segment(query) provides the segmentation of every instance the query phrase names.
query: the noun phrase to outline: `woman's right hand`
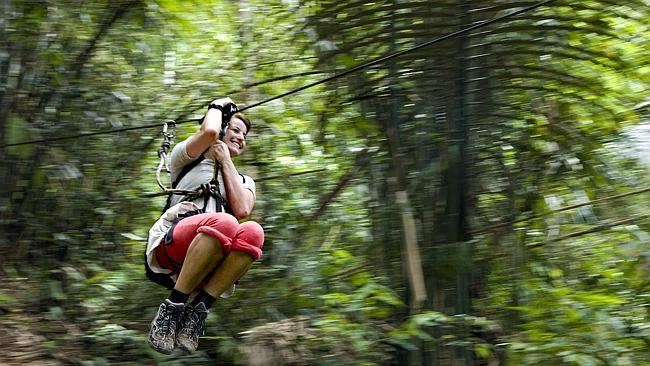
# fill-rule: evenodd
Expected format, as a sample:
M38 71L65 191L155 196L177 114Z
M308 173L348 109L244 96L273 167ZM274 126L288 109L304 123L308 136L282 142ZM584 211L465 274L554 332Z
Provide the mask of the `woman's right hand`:
M230 103L234 103L231 98L227 97L222 97L224 98L219 98L212 101L209 105L218 105L223 107L224 106Z
M208 109L203 120L201 124L201 131L211 131L216 133L217 138L221 127L221 117L223 117L223 112L216 108L208 108ZM217 105L223 107L229 103L233 103L232 99L228 97L224 97L213 100L209 105Z
M222 112L215 108L208 108L199 130L192 136L188 140L186 147L187 154L192 157L196 157L210 147L218 140L222 125ZM222 107L234 101L228 97L214 99L210 104L218 105ZM218 160L222 157L215 155L213 158Z

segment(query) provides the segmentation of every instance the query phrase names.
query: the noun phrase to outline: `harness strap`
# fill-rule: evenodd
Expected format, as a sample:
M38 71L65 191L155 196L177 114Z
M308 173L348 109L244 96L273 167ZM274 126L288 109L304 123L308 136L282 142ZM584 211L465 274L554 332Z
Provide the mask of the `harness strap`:
M169 263L171 263L175 268L168 274L171 276L175 274L179 273L182 266L182 264L171 257L168 252L167 247L172 244L173 240L173 231L180 220L175 220L172 224L168 230L163 240L163 251Z
M172 184L172 188L176 188L177 186L184 176L201 163L206 158L201 153L197 158L188 164L183 167L176 179Z
M213 178L210 183L201 185L197 190L196 196L186 196L181 200L187 201L199 196L204 195L204 199L203 210L206 210L209 199L210 196L214 197L217 203L218 212L225 212L233 215L232 209L229 206L224 198L221 194L218 187L218 181ZM176 179L172 184L172 188L175 189L180 182L188 173L202 162L205 158L202 153L201 155L191 162L183 167ZM164 213L171 205L173 193L168 195L163 211ZM239 173L243 183L246 183L246 179L243 174Z

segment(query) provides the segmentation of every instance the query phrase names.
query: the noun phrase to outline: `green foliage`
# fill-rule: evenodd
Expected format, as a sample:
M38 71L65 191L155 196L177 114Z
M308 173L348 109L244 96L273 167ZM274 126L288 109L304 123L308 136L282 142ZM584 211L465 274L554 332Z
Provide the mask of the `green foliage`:
M500 323L501 331L491 330L483 337L518 341L517 355L534 355L540 359L589 364L591 358L568 353L563 361L552 348L542 349L534 342L527 343L526 331L542 327L512 309L539 309L538 321L548 325L549 310L568 293L560 292L547 298L542 291L532 296L543 302L536 304L528 295L536 288L527 282L536 275L529 271L530 266L547 266L568 253L560 245L577 239L552 242L572 232L594 228L599 224L638 216L646 211L641 196L588 206L558 214L549 214L552 210L647 186L647 169L636 167L614 147L623 127L640 121L632 107L644 99L648 88L647 59L641 45L647 42L647 12L635 10L647 6L647 1L617 3L591 1L578 4L561 1L520 16L504 24L425 48L339 81L336 95L356 101L367 118L375 120L384 136L368 136L369 141L385 139L389 156L374 160L370 170L377 183L372 183L372 231L376 244L384 240L398 246L401 228L394 224L395 208L386 198L395 188L391 179L404 180L419 221L418 233L423 254L423 266L434 309L452 313L474 312ZM414 45L528 5L523 3L455 2L453 6L431 9L430 4L383 1L366 4L319 1L307 3L315 8L310 24L318 35L320 64L348 66L351 59L365 60ZM617 309L628 301L611 295L606 283L592 289L577 288L570 294L591 305L603 308L599 316L617 318ZM605 249L632 243L628 235L615 235L601 248L602 256L589 255L583 246L565 261L590 266L622 255ZM561 321L553 335L564 336L566 349L581 349L581 333L599 334L597 328L576 329ZM386 271L405 254L389 244L380 254ZM412 353L412 359L439 357L445 349L429 349L426 344L419 347L423 356ZM629 347L631 363L647 358L641 347ZM647 220L635 222L635 231L647 236ZM640 294L639 287L626 282L620 291ZM522 356L511 363L542 364ZM488 344L473 350L481 355ZM603 339L617 338L603 333ZM647 314L638 321L647 322ZM359 38L360 27L366 32ZM584 241L593 242L590 234Z
M510 346L513 364L573 364L578 365L647 364L649 335L647 331L650 325L647 315L647 289L650 284L638 257L630 251L611 245L618 238L630 237L622 232L617 235L608 235L597 240L578 240L569 246L565 256L550 258L547 265L532 265L528 267L529 274L522 283L521 296L521 305L512 308L521 316L519 326L522 332L512 338Z
M436 311L427 311L410 316L399 328L390 331L390 341L406 349L417 350L420 342L425 342L431 347L458 347L462 349L469 349L474 351L478 359L488 359L494 355L493 346L484 340L477 337L475 335L498 328L497 324L486 319L462 314L451 316Z
M390 289L377 283L366 274L366 280L359 281L359 276L338 283L347 287L348 291L320 291L320 295L303 293L299 296L312 298L311 304L316 305L310 308L306 307L299 308L307 315L297 316L274 322L270 322L253 328L243 333L244 337L241 352L249 362L258 359L256 353L276 357L275 362L285 364L309 365L354 364L375 365L382 364L390 359L391 348L386 337L386 329L390 329L391 317L404 306Z

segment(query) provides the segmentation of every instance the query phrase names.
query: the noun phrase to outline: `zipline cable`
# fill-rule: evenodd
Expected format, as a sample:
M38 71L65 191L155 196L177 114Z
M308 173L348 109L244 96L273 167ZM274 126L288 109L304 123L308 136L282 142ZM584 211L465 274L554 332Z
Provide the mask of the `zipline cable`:
M98 135L114 133L136 130L140 129L153 128L160 128L160 123L146 125L115 129L86 133L81 133L81 134L65 136L53 138L36 140L0 145L0 148L32 144L45 143L71 139L77 138L94 136Z
M543 213L530 215L519 219L503 222L490 226L481 228L470 232L473 235L482 234L496 229L505 227L519 223L529 221L551 215L551 214L558 213L586 206L595 205L605 202L639 194L650 192L650 187L643 187L643 188L620 194L606 197L576 204L549 211Z
M508 14L485 21L479 22L474 25L426 42L408 49L396 52L359 65L345 71L333 75L329 77L286 92L281 94L241 108L240 111L244 111L299 92L310 88L320 84L325 83L350 74L386 61L421 49L443 41L472 31L485 26L496 23L532 10L550 3L557 0L546 0L541 2L518 10Z
M619 226L623 225L634 224L640 221L650 218L650 213L643 213L626 218L613 221L614 220L609 220L596 225L590 227L584 230L574 232L570 233L548 240L548 241L531 244L526 246L528 248L533 248L540 247L546 244L559 242L568 239L574 238L588 234L594 233L610 229Z
M331 81L389 60L427 47L489 25L500 22L551 3L557 0L545 0L540 2L504 15L480 22L466 28L459 30L410 48L387 55L351 68L331 76L275 96L263 100L241 108L238 110L241 112L302 91L327 82ZM160 127L160 123L88 133L60 137L49 139L44 139L8 144L0 145L0 148L40 143L52 142L76 138L85 137L150 128ZM187 119L175 120L176 124L201 121L203 117Z

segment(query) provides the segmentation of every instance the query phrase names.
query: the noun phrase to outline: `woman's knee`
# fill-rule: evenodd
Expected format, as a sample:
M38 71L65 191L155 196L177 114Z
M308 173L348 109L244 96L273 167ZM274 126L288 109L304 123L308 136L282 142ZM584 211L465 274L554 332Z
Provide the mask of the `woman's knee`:
M255 260L259 259L262 254L262 249L264 241L264 232L262 227L257 223L253 221L248 221L241 224L232 242L231 250L244 252L250 255Z
M239 227L239 223L235 217L229 214L220 212L221 213L206 213L201 215L202 217L199 223L201 227L202 226L208 226L213 227L222 231L230 236L234 236Z
M241 224L237 233L234 237L240 238L250 244L262 248L264 241L264 231L262 227L256 222L252 221L248 221Z
M208 213L202 214L196 230L197 233L203 233L211 236L219 240L224 248L229 247L232 239L237 233L239 229L239 224L235 218L231 215L223 213Z

